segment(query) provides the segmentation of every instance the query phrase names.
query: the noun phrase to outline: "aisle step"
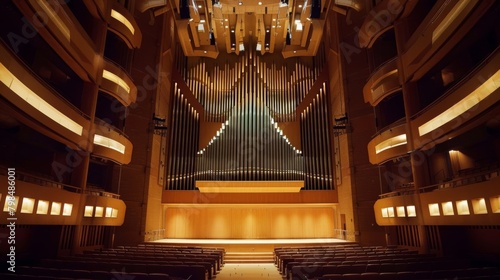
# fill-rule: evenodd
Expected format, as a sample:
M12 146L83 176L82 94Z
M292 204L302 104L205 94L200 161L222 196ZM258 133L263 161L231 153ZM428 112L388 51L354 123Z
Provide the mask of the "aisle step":
M274 257L273 252L227 252L224 257L225 263L273 263L274 261Z

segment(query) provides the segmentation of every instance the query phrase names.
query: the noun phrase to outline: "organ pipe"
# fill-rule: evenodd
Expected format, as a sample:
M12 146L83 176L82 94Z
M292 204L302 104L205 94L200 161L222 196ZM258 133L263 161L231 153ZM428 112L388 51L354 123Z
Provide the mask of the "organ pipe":
M324 68L324 53L319 50L317 56L309 63L298 58L293 58L287 61L275 61L249 49L237 56L229 56L218 61L206 58L193 58L190 62L181 54L175 65L189 87L193 95L204 108L203 115L194 109L175 84L172 106L171 143L168 162L168 188L175 190L195 190L195 180L304 180L306 189L315 190L332 189L331 177L332 170L328 121L327 90L326 84L316 93L309 92ZM206 147L198 147L200 121L221 124L220 128ZM288 122L300 122L301 147L294 147L279 126ZM297 108L309 93L316 96L303 112L296 112ZM295 67L288 67L294 63Z

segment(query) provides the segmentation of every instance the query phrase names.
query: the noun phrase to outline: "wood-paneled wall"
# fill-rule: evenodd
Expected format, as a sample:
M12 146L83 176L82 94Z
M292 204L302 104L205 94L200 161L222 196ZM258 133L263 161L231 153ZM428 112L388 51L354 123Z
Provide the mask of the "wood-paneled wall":
M256 205L231 205L180 206L171 206L166 208L166 238L197 238L208 239L212 238L253 239L290 238L334 238L334 206L318 206L310 205L306 206L288 205L284 206L276 204Z

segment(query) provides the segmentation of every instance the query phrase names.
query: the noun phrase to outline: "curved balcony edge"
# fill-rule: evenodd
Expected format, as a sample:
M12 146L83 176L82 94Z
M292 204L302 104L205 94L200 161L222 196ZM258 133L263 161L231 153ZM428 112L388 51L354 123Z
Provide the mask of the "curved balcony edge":
M359 30L358 34L359 46L363 48L365 47L370 48L377 39L379 37L388 30L392 28L394 22L400 15L403 11L407 0L393 1L395 0L383 0L378 4L367 14L365 19Z
M104 67L100 86L103 91L109 94L118 100L122 104L127 107L136 101L137 95L137 87L133 82L130 76L120 67L116 65L108 59L104 59Z
M397 57L396 57L386 62L373 72L371 76L363 88L363 93L365 102L369 102L372 106L376 106L380 101L401 89L401 84L399 80Z
M367 147L369 158L370 163L375 165L380 164L390 159L402 156L408 153L409 151L407 143L407 137L406 124L400 124L393 127L390 127L382 131L378 134L368 143Z
M115 226L121 226L124 221L126 210L126 205L124 201L120 199L105 196L85 195L85 201L83 207L83 213L84 217L82 223L84 225L92 225Z
M114 2L109 13L109 29L119 36L127 45L130 49L137 48L141 47L142 37L142 33L138 25L133 16L127 9L117 2Z
M92 154L98 157L111 160L120 164L126 164L130 163L132 155L133 145L131 142L122 132L108 124L97 119L94 124L94 137Z

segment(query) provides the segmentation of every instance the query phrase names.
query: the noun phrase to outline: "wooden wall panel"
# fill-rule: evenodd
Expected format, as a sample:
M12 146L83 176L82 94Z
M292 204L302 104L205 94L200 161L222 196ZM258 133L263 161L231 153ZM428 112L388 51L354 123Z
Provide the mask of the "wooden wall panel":
M332 206L306 206L300 207L273 205L239 205L235 206L223 205L212 206L208 207L176 206L168 207L166 211L166 238L190 238L261 239L284 238L330 238L334 236L334 212Z

